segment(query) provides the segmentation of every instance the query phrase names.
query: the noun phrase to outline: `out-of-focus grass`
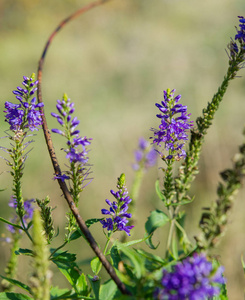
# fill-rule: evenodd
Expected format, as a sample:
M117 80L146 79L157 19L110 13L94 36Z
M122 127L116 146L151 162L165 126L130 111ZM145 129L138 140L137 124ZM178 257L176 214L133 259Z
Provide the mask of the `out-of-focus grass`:
M94 180L83 192L80 205L81 212L84 218L100 217L100 210L105 204L104 199L109 197L109 190L115 187L117 177L125 171L129 188L133 178L131 167L134 151L139 136L150 137L149 127L157 127L155 102L162 100L162 89L176 88L195 119L212 96L221 82L228 63L227 55L224 50L235 30L234 26L238 24L237 16L245 14L245 0L168 1L160 0L114 0L101 7L97 8L71 23L56 36L48 52L43 73L43 95L48 122L50 128L58 126L50 116L50 112L55 110L55 102L65 91L76 104L76 114L81 121L81 133L93 138L92 149L90 153ZM5 0L0 3L0 78L1 96L0 127L2 132L7 129L2 111L6 100L15 101L11 92L21 81L22 75L29 75L37 70L37 63L48 36L61 20L89 1ZM215 190L219 179L218 172L230 166L230 160L242 139L241 133L244 120L245 103L244 98L245 87L244 80L244 71L239 72L243 77L236 80L231 84L207 138L200 164L200 172L192 190L196 195L195 202L186 208L190 220L187 224L191 238L199 232L197 227L202 207L208 205L215 196ZM54 211L55 225L60 228L60 237L62 237L65 218L66 204L56 183L51 180L53 173L42 134L40 131L35 138L34 150L29 154L23 180L24 197L29 198L42 198L49 194L52 200L52 205L58 207ZM245 207L242 198L243 190L237 198L230 218L231 223L226 236L215 253L221 253L221 261L226 267L225 275L228 279L228 290L231 299L241 299L243 294L242 282L243 278L240 256L245 247L243 230L245 226L243 214ZM139 238L144 235L144 224L150 210L161 206L153 190L154 182L159 174L156 170L151 170L146 176L137 209L137 229L134 237ZM0 188L7 187L6 191L1 193L1 216L11 215L7 205L11 190L10 174L2 173ZM86 243L79 242L71 249L79 253L78 260L89 258L92 254ZM161 245L157 251L160 255L165 245L163 230L155 233L155 241L162 240ZM104 241L100 226L96 225L92 230L99 242L103 245ZM9 254L3 246L0 255L0 270L2 270ZM62 137L53 135L57 154L61 156ZM4 161L0 161L1 170L7 171ZM55 273L54 282L58 283L60 279ZM25 264L25 258L22 258L21 269ZM7 140L2 139L2 145L6 145Z

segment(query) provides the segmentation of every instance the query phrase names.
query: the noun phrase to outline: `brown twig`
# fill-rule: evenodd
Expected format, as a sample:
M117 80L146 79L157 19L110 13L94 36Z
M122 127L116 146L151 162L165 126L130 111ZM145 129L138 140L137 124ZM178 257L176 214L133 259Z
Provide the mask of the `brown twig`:
M125 286L118 277L114 269L108 261L102 252L99 248L95 240L86 225L78 210L68 189L66 183L59 179L58 178L58 183L69 206L80 228L90 245L93 250L100 260L102 264L105 268L111 277L117 285L120 291L124 294L130 294L130 293ZM39 104L43 102L42 97L41 89L42 77L42 71L45 57L48 49L53 39L58 32L70 21L74 19L93 8L102 4L110 0L98 0L78 10L67 18L63 20L50 36L46 44L41 57L39 61L38 68L38 88L37 95ZM45 138L48 149L55 173L56 175L61 174L61 170L56 156L50 132L48 128L43 108L40 108L42 115L43 125L42 125Z

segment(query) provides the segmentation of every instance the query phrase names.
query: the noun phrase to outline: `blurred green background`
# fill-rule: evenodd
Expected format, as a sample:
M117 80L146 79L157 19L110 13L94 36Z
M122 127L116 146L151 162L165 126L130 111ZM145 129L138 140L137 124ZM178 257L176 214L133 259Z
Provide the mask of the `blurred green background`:
M55 110L55 102L66 92L76 105L76 115L81 121L80 128L82 134L93 138L90 156L94 179L81 195L80 210L83 218L101 217L100 211L105 205L104 200L110 196L109 190L115 187L117 178L123 171L126 175L129 189L134 175L131 166L134 160L134 151L141 136L148 138L150 134L149 127L158 127L157 110L153 104L162 100L162 90L169 88L175 88L189 108L193 120L200 115L202 109L212 97L222 80L227 68L228 59L224 49L236 32L234 26L238 24L237 16L245 13L245 0L208 0L204 1L188 0L115 0L91 11L67 25L55 38L48 52L43 72L43 96L49 128L57 127L56 121L49 114ZM37 71L37 64L48 37L60 21L90 1L80 0L0 0L0 68L1 106L0 119L1 137L7 128L3 113L4 101L16 101L11 91L21 84L23 74L28 76ZM193 204L186 206L187 216L187 228L191 239L199 233L198 226L202 207L209 205L216 197L215 193L221 170L231 166L231 159L237 150L237 145L242 143L242 128L244 124L245 100L245 73L244 69L238 74L244 76L232 82L206 139L200 162L200 173L194 183L191 193L196 195ZM53 243L57 246L62 242L67 206L56 183L52 180L53 172L42 134L40 131L36 137L33 151L29 154L23 180L23 193L26 198L44 198L47 194L51 197L54 210L55 226L60 230L59 239ZM245 205L244 201L245 191L241 190L236 198L226 235L214 253L219 255L221 262L225 267L225 275L228 280L228 293L231 299L243 299L244 283L241 256L245 250ZM132 238L141 238L144 234L144 224L151 210L162 207L154 192L154 182L162 173L156 168L149 171L145 176L139 201L136 205L137 227ZM4 161L0 159L1 181L0 188L7 188L1 195L1 216L11 217L11 212L7 205L11 194L11 179ZM92 253L86 242L80 240L67 248L77 253L79 262L92 258ZM2 243L0 255L0 274L3 274L4 267L9 255L9 246ZM165 241L165 230L159 230L154 237L155 242L161 241L157 254L164 253ZM57 155L61 158L61 166L65 164L61 149L63 145L62 137L53 135ZM92 232L102 246L106 242L99 224L92 227ZM30 266L25 257L20 258L20 273L24 271L28 274ZM53 273L53 284L66 284L58 273ZM1 139L1 146L7 146L8 139ZM85 264L82 268L91 274L89 266ZM1 232L6 233L5 227L0 223ZM24 240L22 247L28 247L28 241ZM163 165L159 161L158 168Z

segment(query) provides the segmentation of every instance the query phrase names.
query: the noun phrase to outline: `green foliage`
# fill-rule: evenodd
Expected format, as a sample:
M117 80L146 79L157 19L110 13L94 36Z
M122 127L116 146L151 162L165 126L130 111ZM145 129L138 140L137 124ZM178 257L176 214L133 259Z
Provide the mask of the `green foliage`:
M5 293L0 293L0 299L3 300L9 300L7 299L12 300L32 300L34 299L28 296L23 294L17 293L3 292Z
M150 248L155 249L159 246L154 246L151 239L153 234L156 229L163 226L170 221L167 215L163 212L159 210L154 210L156 211L152 211L146 223L145 224L145 228L147 235L150 235L149 239L145 240L147 244Z

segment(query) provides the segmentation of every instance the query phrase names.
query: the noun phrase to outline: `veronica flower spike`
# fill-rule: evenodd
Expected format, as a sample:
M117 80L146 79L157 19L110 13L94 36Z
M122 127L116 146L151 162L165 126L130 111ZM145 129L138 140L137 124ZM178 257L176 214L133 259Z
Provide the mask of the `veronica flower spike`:
M135 162L132 167L133 167L134 170L137 171L141 169L143 170L147 170L151 167L153 167L156 163L158 154L154 147L150 146L150 143L146 140L144 138L140 138L139 141L138 145L138 149L135 152Z
M87 148L91 143L92 138L83 137L79 136L80 132L77 128L80 122L76 117L72 118L72 114L75 112L74 103L70 101L66 94L65 94L62 100L57 100L57 104L56 106L58 113L51 113L52 116L56 118L59 124L64 130L56 129L52 129L52 132L57 133L63 136L67 139L67 143L66 141L67 148L63 150L66 152L66 157L70 163L70 171L66 172L68 174L56 174L54 179L60 179L63 181L69 179L75 180L79 172L80 178L79 184L81 192L81 185L83 180L87 178L88 174L88 170L86 166L88 162L88 152Z
M163 159L171 160L173 159L178 160L182 158L185 158L186 154L183 148L185 143L188 139L187 133L193 125L193 121L189 121L190 115L191 114L187 114L187 107L179 103L181 95L174 96L175 90L167 89L164 93L164 99L160 104L156 103L156 105L160 111L160 114L155 115L160 119L161 123L158 129L151 128L151 132L153 130L154 136L150 138L153 139L153 143L160 147L163 143L165 149L168 153L167 157L161 153Z
M22 83L23 87L16 87L18 88L12 92L20 103L16 104L6 101L5 104L5 121L9 123L11 130L15 132L22 130L31 131L38 130L42 124L41 113L39 110L40 107L43 107L44 103L37 103L36 97L33 96L37 89L37 85L38 81L35 81L35 73L30 78L23 76L24 81Z
M108 229L109 235L109 237L111 233L118 231L125 231L128 236L130 236L130 230L135 226L126 226L126 225L129 221L129 220L132 216L131 214L127 212L128 208L128 204L133 200L128 196L128 192L127 189L125 185L125 176L123 173L118 179L118 183L117 185L118 191L116 192L112 190L110 191L116 200L112 202L106 198L105 202L110 206L109 210L107 209L102 209L101 212L104 215L110 216L110 217L100 221L104 228Z

